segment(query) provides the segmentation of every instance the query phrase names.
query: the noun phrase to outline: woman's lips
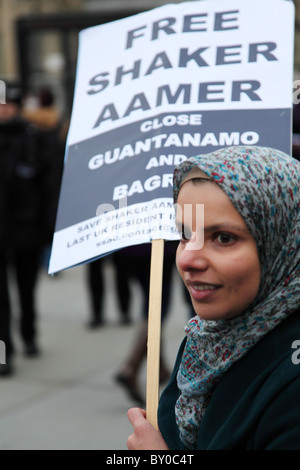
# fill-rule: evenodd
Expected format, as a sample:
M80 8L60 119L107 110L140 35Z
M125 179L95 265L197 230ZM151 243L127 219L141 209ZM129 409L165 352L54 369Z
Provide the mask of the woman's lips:
M198 300L204 300L214 296L215 294L222 286L220 285L215 284L207 283L200 281L195 281L187 280L186 284L193 299Z

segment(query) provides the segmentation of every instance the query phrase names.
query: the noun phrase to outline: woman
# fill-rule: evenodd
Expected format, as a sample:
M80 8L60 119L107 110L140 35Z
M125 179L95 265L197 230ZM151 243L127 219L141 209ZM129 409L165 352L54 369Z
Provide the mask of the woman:
M178 269L189 292L196 315L186 327L186 337L181 346L170 383L161 397L158 415L160 431L154 430L146 420L144 411L137 409L129 410L128 415L134 430L127 443L129 450L202 449L230 449L234 450L283 449L300 450L300 366L292 361L293 343L300 338L300 220L300 163L278 150L255 147L232 147L190 159L174 170L174 199L177 206L176 222L181 234L176 260ZM197 204L204 204L204 228L197 218Z

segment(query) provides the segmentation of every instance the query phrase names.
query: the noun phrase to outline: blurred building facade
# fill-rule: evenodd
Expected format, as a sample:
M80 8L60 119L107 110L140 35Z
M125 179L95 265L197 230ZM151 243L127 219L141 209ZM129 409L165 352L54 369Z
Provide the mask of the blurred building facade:
M70 113L72 104L75 74L76 70L79 31L87 27L118 19L169 3L179 3L183 0L0 0L0 76L2 80L20 79L26 95L35 94L40 87L47 86L55 91L56 101L62 112ZM296 7L295 52L295 77L300 78L300 0L294 0Z

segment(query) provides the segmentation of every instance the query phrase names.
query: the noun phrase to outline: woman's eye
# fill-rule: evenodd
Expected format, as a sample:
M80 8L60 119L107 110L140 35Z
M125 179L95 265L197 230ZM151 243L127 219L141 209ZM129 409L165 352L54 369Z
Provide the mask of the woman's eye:
M219 243L223 245L229 244L235 241L237 239L234 236L227 233L220 233L216 235L214 239Z

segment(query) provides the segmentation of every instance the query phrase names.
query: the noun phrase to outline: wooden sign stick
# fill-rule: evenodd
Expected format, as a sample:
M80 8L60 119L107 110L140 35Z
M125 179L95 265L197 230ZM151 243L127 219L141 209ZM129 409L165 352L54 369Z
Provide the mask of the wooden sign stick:
M163 272L164 250L164 240L152 240L151 264L150 279L149 309L148 318L148 342L147 365L147 380L146 405L147 421L158 431L157 415L159 396L159 379L160 357L161 329L161 316L162 294Z

